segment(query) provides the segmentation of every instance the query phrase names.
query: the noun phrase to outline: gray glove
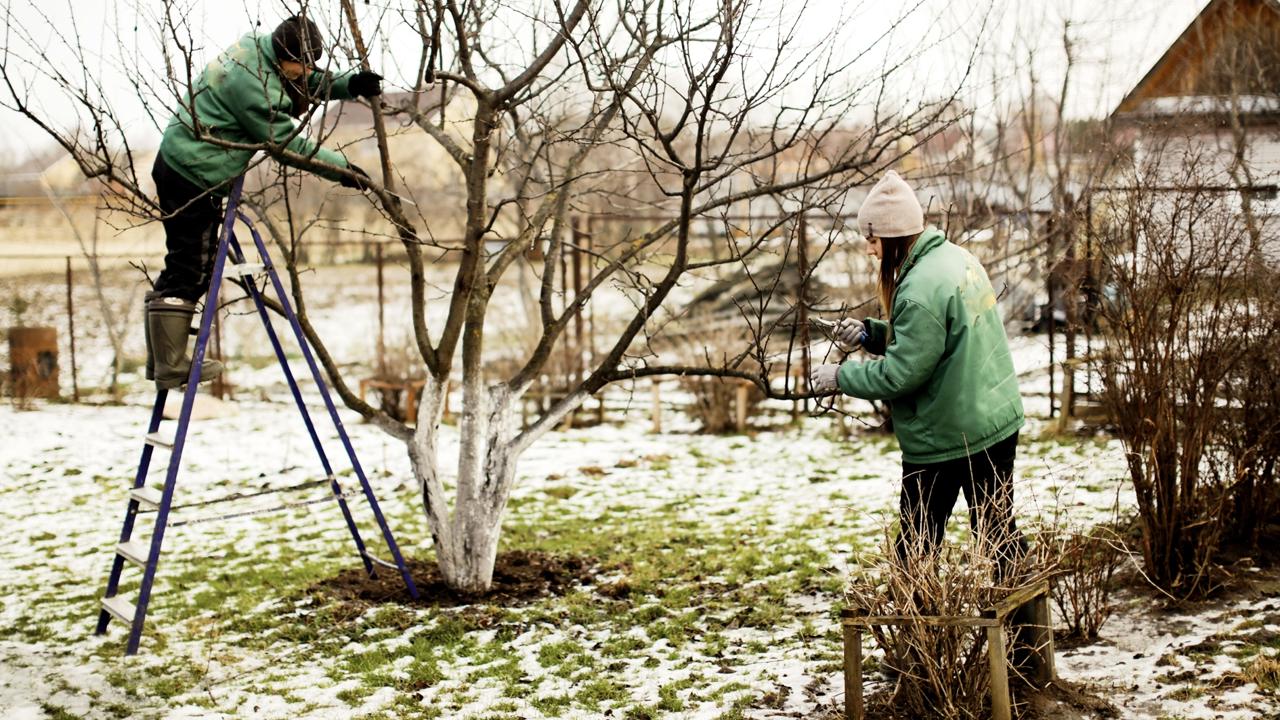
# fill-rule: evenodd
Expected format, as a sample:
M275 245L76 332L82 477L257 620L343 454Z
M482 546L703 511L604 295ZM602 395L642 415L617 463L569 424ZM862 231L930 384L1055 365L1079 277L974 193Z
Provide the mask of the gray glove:
M838 391L837 375L840 364L823 364L812 367L810 371L810 390L817 394L829 394Z
M833 338L842 351L849 353L862 346L868 337L865 326L861 321L851 318L842 318L835 326L832 332Z

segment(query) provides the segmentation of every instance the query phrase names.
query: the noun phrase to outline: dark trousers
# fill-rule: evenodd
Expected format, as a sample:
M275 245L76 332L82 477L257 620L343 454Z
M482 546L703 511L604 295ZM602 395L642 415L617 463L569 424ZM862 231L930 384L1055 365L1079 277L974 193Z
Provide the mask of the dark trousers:
M164 267L157 280L154 289L160 296L181 298L193 302L199 301L208 287L223 218L222 198L208 192L192 183L174 170L157 154L152 173L157 189L159 204L164 214L163 224L166 235L166 254Z
M985 450L960 459L930 464L903 463L903 482L900 500L900 532L896 541L896 550L900 561L906 564L913 552L934 553L941 543L947 521L959 494L963 492L969 511L971 530L990 545L985 550L997 560L998 580L1007 576L1011 563L1027 551L1027 543L1016 526L1013 514L1013 471L1019 433L1015 434Z

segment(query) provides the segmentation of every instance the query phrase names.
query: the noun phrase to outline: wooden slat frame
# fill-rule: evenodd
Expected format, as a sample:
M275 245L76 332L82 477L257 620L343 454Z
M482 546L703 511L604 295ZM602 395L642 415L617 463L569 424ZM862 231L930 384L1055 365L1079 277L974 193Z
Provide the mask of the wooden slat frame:
M1006 656L1008 639L1003 626L1006 618L1021 606L1039 599L1034 610L1034 622L1047 624L1049 620L1048 605L1049 581L1042 580L1014 590L993 606L982 611L978 616L868 615L855 608L842 608L840 614L843 634L844 654L845 714L846 720L863 720L865 712L862 688L862 629L876 626L899 626L922 625L941 627L960 627L985 628L988 644L988 657L991 673L991 703L993 720L1011 720L1012 708ZM1040 653L1043 661L1037 673L1037 680L1046 683L1054 677L1052 629L1039 633L1047 638L1047 648Z

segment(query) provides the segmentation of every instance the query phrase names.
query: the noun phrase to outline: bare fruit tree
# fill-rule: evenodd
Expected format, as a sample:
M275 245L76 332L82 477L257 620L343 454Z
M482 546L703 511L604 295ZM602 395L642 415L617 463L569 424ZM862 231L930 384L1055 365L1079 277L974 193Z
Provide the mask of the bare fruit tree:
M752 275L760 263L799 264L806 280L839 235L835 230L809 248L797 243L800 213L841 204L853 188L866 183L949 121L955 95L930 104L892 99L912 96L911 61L919 51L894 39L909 15L898 16L891 29L851 47L842 26L805 8L758 7L744 0L520 3L425 0L377 11L343 0L340 16L324 18L342 37L336 50L371 68L368 38L414 33L417 56L410 92L372 104L372 127L383 172L369 196L408 256L412 334L427 379L413 425L402 422L357 397L306 315L305 286L293 253L285 252L300 320L343 403L406 444L443 575L456 590L482 593L490 586L503 517L522 453L593 395L612 384L661 375L704 375L745 379L770 398L809 398L805 390L778 383L778 328L794 326L804 298L776 291L777 280L759 279L757 295L739 305L740 347L689 365L664 356L661 336L684 316L691 288L729 271ZM400 173L390 128L405 128L444 151L460 189L461 238L454 242L435 238L422 213L401 200L414 190ZM30 106L14 77L15 57L7 51L1 70L14 106L54 134L87 171L111 177L128 165L113 164L111 109L94 90L62 75L55 84L84 105L98 143L78 142ZM493 370L492 326L509 308L494 303L495 290L519 273L528 273L531 349L499 377ZM153 95L176 98L197 70L181 20L166 12L157 19L173 64ZM646 211L621 236L582 247L570 229L572 212L602 208ZM590 355L566 348L575 324L602 298L629 308L616 320L603 351ZM569 386L525 427L520 424L520 400L565 351L577 369ZM442 322L428 322L428 251L443 253L453 278ZM775 208L766 224L724 234L709 247L694 242L699 226L730 226L734 212L753 204ZM442 458L439 445L441 414L450 386L461 394L457 457ZM583 281L564 290L565 257L570 251L586 257ZM119 184L123 194L141 193L136 181ZM426 112L428 95L449 99ZM280 145L262 144L266 155L281 156ZM963 52L954 90L965 82ZM289 248L294 239L286 229L278 239ZM812 27L835 28L813 37Z

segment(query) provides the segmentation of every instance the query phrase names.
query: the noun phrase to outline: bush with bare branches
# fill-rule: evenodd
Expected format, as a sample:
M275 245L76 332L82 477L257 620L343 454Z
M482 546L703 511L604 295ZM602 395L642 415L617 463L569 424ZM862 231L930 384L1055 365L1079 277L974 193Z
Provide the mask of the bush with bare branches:
M1238 502L1252 502L1254 489L1273 486L1263 454L1276 442L1275 406L1258 398L1264 417L1255 417L1254 398L1240 392L1273 393L1276 324L1261 264L1242 239L1249 237L1246 220L1232 204L1230 195L1195 179L1203 159L1189 150L1181 157L1183 185L1172 190L1146 178L1160 176L1148 168L1133 172L1124 190L1108 194L1098 236L1109 294L1100 311L1107 325L1100 363L1106 405L1126 447L1129 473L1136 492L1145 569L1154 584L1179 597L1197 596L1214 588L1214 559L1225 537L1237 523Z
M691 396L686 412L700 423L700 432L712 434L722 434L737 429L737 405L740 388L746 386L745 418L750 418L758 405L764 398L764 393L756 386L743 379L701 375L678 377L680 387ZM735 353L742 343L735 334L722 330L688 336L681 340L673 351L681 363L692 366L702 363L712 364L724 363L724 358Z
M871 627L872 640L884 652L884 666L898 678L892 704L911 718L990 718L989 698L991 682L985 628L938 620L942 617L976 617L996 605L1015 589L1047 578L1052 572L1047 553L1031 551L1003 570L1006 580L992 582L999 572L991 548L1006 546L981 526L963 542L946 544L934 553L926 550L921 542L907 545L904 560L899 560L892 536L887 538L880 553L862 559L860 571L852 575L845 589L848 605L868 614L904 618L904 623ZM1007 648L1009 665L1026 655L1028 649L1011 642ZM1016 638L1015 613L1007 617L1007 637Z
M1227 455L1232 459L1230 483L1232 520L1228 530L1228 539L1248 549L1256 548L1280 515L1280 478L1277 473L1277 465L1280 461L1280 280L1279 273L1263 265L1254 265L1246 281L1249 301L1254 308L1240 329L1244 344L1236 372L1228 379L1224 392L1224 401L1229 409L1226 426L1229 430L1221 433L1220 440Z
M746 418L752 417L755 408L765 397L758 387L745 381L712 376L680 377L680 386L691 395L689 413L700 422L702 432L712 434L723 434L737 429L737 405L740 388L746 387Z
M1053 529L1041 532L1038 537L1040 542L1052 548L1051 554L1056 558L1057 572L1051 587L1051 599L1065 625L1065 639L1071 641L1088 641L1096 639L1101 628L1115 609L1111 597L1114 586L1114 578L1125 557L1121 539L1110 525L1101 525L1086 529L1079 528Z

